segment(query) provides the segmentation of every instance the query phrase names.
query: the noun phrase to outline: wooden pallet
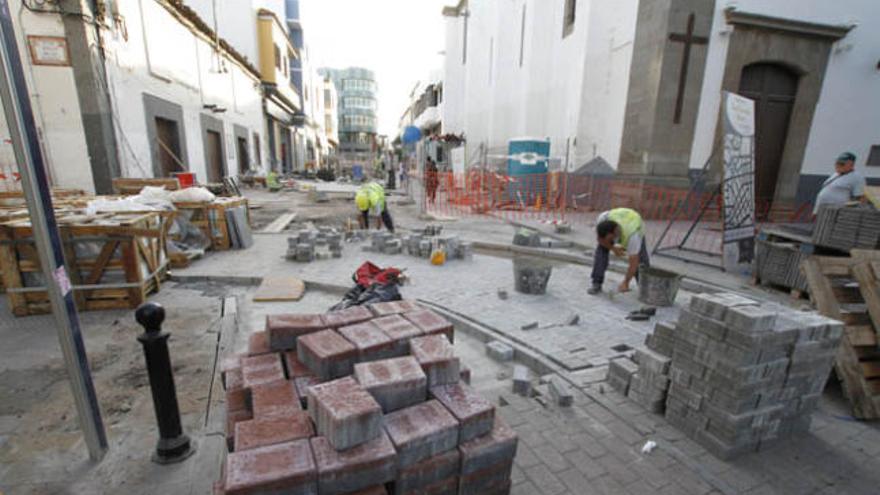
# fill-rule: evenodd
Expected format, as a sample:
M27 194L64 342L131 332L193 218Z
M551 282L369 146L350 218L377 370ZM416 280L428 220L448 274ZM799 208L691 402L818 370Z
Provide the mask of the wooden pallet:
M880 327L880 285L877 278L880 273L880 251L853 250L853 256L848 258L812 256L806 259L801 267L808 281L812 298L819 312L826 316L842 321L845 326L844 337L839 348L835 363L835 368L845 394L852 406L854 416L861 419L880 419L880 350L877 331Z
M69 277L72 283L75 301L80 310L133 309L144 302L148 294L159 290L163 279L167 276L168 261L166 241L174 213L157 212L141 213L109 213L89 217L79 212L56 212ZM51 311L45 284L47 279L42 273L29 218L23 218L0 223L0 268L11 309L16 316L43 314Z
M211 240L211 247L215 250L229 250L232 244L226 218L226 209L244 206L247 210L248 200L243 197L224 198L220 197L213 202L175 202L178 213L182 215L203 232L205 236ZM250 222L250 214L248 209L248 219Z

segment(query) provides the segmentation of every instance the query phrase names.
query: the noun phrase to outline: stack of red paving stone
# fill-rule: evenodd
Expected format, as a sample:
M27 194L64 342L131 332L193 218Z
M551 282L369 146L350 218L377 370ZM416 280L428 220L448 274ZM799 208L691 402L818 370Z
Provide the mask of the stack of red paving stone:
M228 495L245 495L274 493L319 495L438 494L484 495L507 494L510 490L510 476L517 445L517 435L495 415L495 408L462 381L470 375L453 353L454 326L441 316L408 300L352 308L323 315L281 315L268 317L266 331L251 335L248 352L226 361L221 370L227 396L227 436L229 451L216 492Z

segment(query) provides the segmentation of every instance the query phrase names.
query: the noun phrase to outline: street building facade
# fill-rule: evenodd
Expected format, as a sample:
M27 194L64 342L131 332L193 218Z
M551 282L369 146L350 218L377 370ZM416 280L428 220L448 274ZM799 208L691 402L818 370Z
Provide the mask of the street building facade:
M372 166L377 153L377 87L374 73L368 68L351 67L344 69L323 68L318 72L332 80L338 92L339 158L342 169L350 170L353 165Z
M556 2L517 0L512 2L463 0L443 11L447 22L443 133L466 134L469 147L485 147L489 154L505 154L509 140L523 135L550 139L552 163L560 170L572 170L601 161L617 171L618 176L660 186L688 187L710 161L709 179L720 178L721 127L719 123L723 91L738 93L757 101L756 190L759 202L811 201L841 150L858 154L857 167L872 183L880 179L880 148L875 130L880 126L880 115L867 102L876 101L880 72L876 51L878 33L865 27L880 22L880 13L872 0L852 0L830 3L817 0L743 1L735 2L679 0L664 2L563 0Z

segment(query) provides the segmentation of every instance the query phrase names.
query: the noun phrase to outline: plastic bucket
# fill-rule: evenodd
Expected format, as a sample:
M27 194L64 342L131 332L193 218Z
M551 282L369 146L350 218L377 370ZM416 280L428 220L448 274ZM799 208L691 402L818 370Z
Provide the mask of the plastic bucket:
M682 275L669 271L647 266L643 266L639 268L639 301L645 304L656 306L669 306L673 305L680 287Z
M195 173L189 172L181 172L177 173L173 173L172 176L178 180L181 189L184 189L192 187L195 185Z

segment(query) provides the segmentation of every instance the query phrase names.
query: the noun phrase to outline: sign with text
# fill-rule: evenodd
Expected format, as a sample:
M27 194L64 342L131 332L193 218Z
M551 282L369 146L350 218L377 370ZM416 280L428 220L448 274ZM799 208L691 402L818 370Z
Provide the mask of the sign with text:
M29 51L33 65L58 66L70 66L70 56L67 41L64 37L42 36L32 36L27 36Z
M724 131L723 140L724 163L722 192L723 196L723 266L725 270L733 272L742 272L750 270L755 253L755 101L729 92L724 92L723 99Z

